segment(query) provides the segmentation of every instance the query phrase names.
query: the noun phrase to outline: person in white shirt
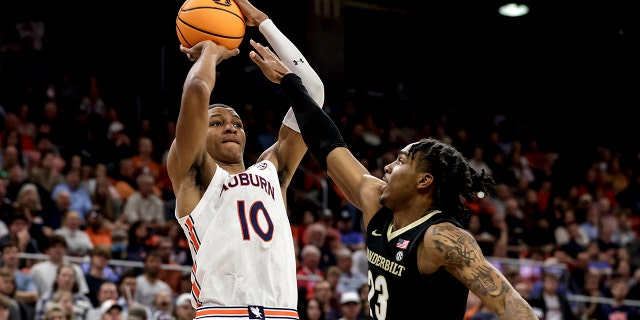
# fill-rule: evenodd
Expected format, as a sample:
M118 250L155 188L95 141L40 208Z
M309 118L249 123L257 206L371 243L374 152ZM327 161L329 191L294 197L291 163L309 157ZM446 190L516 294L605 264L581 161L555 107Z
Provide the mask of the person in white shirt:
M79 212L71 210L72 211L67 211L63 217L62 224L60 228L54 230L54 233L63 236L67 242L67 254L74 256L85 256L95 247L89 236L85 231L80 228L83 222Z
M484 171L485 174L491 176L493 173L489 165L484 160L484 151L482 147L476 146L473 150L472 158L468 159L469 166L473 168L476 172L480 173Z
M145 306L152 306L158 292L164 290L172 290L170 286L165 282L159 279L159 275L162 267L162 259L161 254L157 251L153 250L146 255L144 262L144 272L136 277L136 289L134 297L134 300Z
M126 218L128 224L130 225L140 220L143 220L151 223L154 228L160 227L164 225L165 221L163 200L152 191L155 183L155 179L151 173L141 173L136 179L138 189L127 198L123 210L123 214Z
M49 239L50 247L46 250L49 256L48 260L35 263L30 269L29 274L38 288L39 297L48 292L53 288L53 284L55 280L55 276L59 267L66 262L65 256L68 248L66 239L62 236L54 233ZM75 273L79 290L83 294L90 292L82 270L79 265L72 263L72 265L76 272Z

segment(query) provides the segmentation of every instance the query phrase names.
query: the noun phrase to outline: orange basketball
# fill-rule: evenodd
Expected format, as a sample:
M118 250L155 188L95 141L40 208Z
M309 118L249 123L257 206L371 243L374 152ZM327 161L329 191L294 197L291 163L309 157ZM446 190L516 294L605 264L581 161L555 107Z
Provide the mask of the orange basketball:
M186 47L191 47L199 42L206 40L211 40L216 43L231 49L237 48L240 44L245 34L245 18L234 0L186 0L179 10L176 20L176 30L178 38L181 44Z

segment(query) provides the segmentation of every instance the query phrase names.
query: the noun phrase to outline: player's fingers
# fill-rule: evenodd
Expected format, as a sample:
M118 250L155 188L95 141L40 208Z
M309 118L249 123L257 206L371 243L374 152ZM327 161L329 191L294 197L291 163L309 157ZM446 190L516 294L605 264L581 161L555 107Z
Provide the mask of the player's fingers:
M256 50L265 60L270 59L275 59L276 57L274 53L266 46L254 41L255 40L250 40L250 43Z
M254 51L251 51L249 54L250 57L253 62L257 64L261 69L264 62L264 61L260 55Z

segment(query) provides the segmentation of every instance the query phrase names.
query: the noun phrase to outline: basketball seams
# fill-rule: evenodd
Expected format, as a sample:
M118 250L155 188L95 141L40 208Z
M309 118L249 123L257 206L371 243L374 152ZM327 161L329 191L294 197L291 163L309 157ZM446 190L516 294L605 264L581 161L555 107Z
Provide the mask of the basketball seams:
M220 34L214 33L201 29L186 22L181 19L177 19L183 24L191 29L199 31L199 32L214 36L227 39L240 39L244 37L242 36L228 36ZM182 33L182 31L178 25L177 27L181 34L184 39L184 35Z
M212 9L217 10L224 11L231 14L235 16L245 23L245 22L244 18L239 15L235 12L227 9L228 8L223 8L208 6L197 6L199 7L194 7L187 9L180 9L181 12L187 12L200 9Z

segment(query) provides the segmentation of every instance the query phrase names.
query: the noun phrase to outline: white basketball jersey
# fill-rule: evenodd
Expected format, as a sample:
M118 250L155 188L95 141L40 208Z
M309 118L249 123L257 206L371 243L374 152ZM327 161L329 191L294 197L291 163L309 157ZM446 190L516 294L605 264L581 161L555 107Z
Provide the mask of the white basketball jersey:
M201 200L191 214L178 220L188 238L194 263L192 270L192 294L195 308L239 306L238 307L254 306L293 309L297 307L296 259L291 229L275 166L270 161L262 161L250 167L242 173L232 175L218 166L215 174Z

